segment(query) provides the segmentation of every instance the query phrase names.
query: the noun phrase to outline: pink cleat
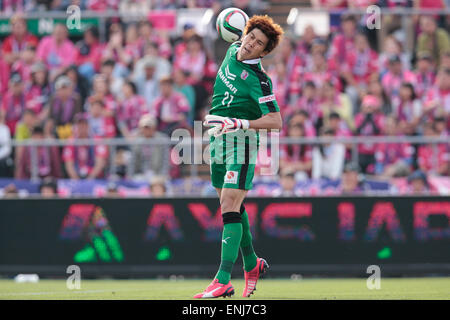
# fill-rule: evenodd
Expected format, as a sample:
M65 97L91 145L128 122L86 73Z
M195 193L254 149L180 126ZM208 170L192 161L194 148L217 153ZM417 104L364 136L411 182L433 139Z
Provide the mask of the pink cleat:
M204 292L195 295L194 298L199 299L211 298L226 297L231 297L234 293L234 289L230 281L229 283L225 285L218 282L218 279L214 279L211 283L205 290Z
M259 278L263 276L269 267L268 263L263 259L261 258L257 258L257 263L255 267L251 271L247 272L244 269L245 281L245 288L243 293L243 297L248 297L256 291L256 284Z

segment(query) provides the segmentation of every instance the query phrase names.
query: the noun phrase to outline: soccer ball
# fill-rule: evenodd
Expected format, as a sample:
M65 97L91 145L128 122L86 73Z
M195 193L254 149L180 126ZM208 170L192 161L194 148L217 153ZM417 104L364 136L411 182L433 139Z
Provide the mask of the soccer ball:
M222 11L219 15L216 21L216 28L218 33L222 39L230 43L232 43L240 39L242 35L247 22L249 19L248 15L245 12L238 8L227 8Z

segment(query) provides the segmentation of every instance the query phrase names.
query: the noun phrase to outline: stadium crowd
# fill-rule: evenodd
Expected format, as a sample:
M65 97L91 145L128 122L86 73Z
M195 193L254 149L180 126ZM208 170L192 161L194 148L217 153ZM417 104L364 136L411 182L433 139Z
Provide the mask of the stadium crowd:
M99 31L96 27L87 28L80 41L71 41L66 25L56 24L52 33L40 39L27 30L26 13L38 10L65 10L69 4L77 4L83 9L103 11L108 8L118 10L139 10L211 7L218 13L223 3L219 1L122 1L116 0L58 1L0 0L1 13L11 14L11 34L0 41L0 178L31 179L31 146L21 146L11 149L9 140L45 139L72 140L122 137L130 140L169 137L176 128L193 129L193 121L202 119L208 111L210 98L219 62L205 46L203 38L197 34L193 25L186 24L181 35L175 38L157 30L147 19L126 23L118 19L109 19L106 41L100 42ZM449 19L431 15L420 16L414 25L414 49L405 49L405 30L394 24L379 43L368 30L363 19L354 15L344 14L339 16L338 28L331 28L328 36L317 36L313 26L308 26L301 38L286 36L274 53L270 64L265 67L273 82L273 88L283 116L284 128L280 135L288 137L414 136L447 137L450 132L450 56ZM341 180L336 190L343 193L363 192L359 177L365 175L383 179L407 177L411 192L429 192L427 178L433 176L450 177L450 144L366 143L358 145L358 163L352 162L352 146L335 142L324 145L282 145L280 152L279 186L270 190L262 191L255 190L255 194L287 195L299 194L296 182L312 179ZM48 179L116 179L146 180L163 176L167 182L184 177L181 169L170 158L168 145L119 146L114 152L101 143L94 146L68 145L64 147L41 146L37 148L38 175L51 190L53 185ZM242 8L251 15L259 12L246 0L238 0L229 4ZM407 1L365 1L366 5L374 3L387 7L412 5ZM326 6L327 1L311 1L314 6ZM111 174L109 157L113 157L115 171Z

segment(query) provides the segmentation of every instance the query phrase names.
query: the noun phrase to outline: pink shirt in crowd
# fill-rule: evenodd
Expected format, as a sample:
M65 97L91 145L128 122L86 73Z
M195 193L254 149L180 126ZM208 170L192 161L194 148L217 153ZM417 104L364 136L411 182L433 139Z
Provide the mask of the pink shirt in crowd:
M48 36L43 38L39 44L38 48L36 53L37 59L42 61L46 64L48 68L52 69L61 67L65 67L75 63L77 56L77 50L73 43L69 40L65 40L60 46L57 46L52 36Z

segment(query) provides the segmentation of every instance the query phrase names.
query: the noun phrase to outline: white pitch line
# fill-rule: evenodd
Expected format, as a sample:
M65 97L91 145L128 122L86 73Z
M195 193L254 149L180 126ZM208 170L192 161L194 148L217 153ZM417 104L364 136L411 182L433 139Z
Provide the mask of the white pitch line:
M19 293L21 292L4 293L0 293L0 297L3 296L25 296L30 295L28 296L39 295L44 295L63 294L72 294L77 293L75 294L96 293L102 293L109 292L111 293L121 291L145 291L145 289L129 289L107 290L78 290L74 289L76 290L59 291L53 292L27 292Z

